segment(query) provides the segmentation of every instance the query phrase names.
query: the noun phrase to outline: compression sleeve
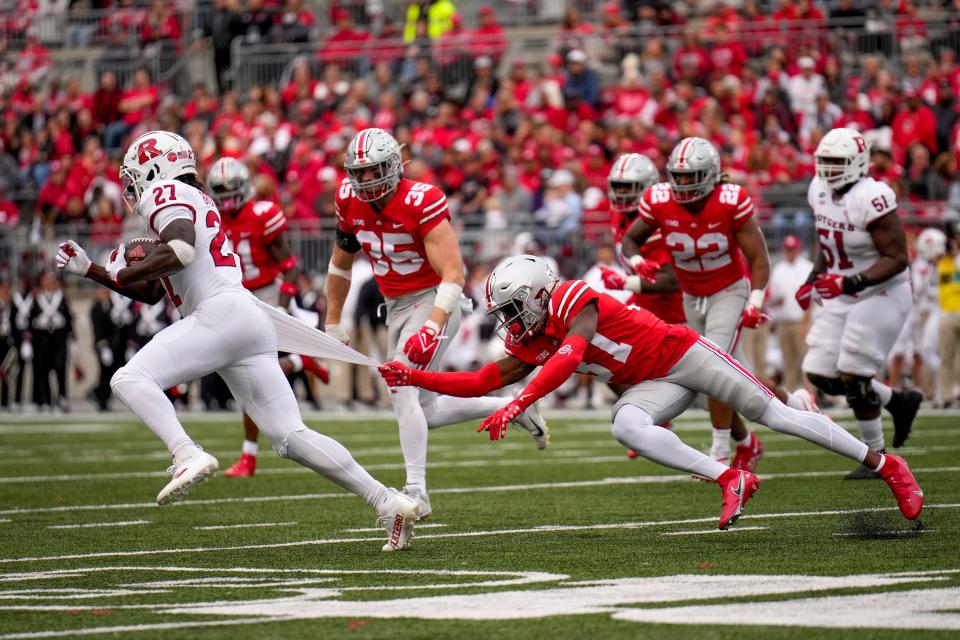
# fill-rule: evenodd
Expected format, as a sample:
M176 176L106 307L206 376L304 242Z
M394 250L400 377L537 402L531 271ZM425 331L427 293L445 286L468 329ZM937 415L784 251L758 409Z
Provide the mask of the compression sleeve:
M521 406L524 410L538 400L555 390L574 373L583 360L587 347L587 342L582 336L574 335L567 337L555 353L549 358L540 371L534 378L521 392L517 397L515 402Z
M469 372L432 372L415 369L411 369L411 382L417 387L447 395L461 397L479 397L504 386L500 370L496 363L489 363L477 371Z

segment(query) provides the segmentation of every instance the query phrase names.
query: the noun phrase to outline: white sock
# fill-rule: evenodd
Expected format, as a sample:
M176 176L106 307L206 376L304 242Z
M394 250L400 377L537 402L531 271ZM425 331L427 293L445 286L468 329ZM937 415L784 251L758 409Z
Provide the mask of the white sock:
M421 407L429 429L432 429L448 425L457 424L467 421L484 418L504 406L509 400L496 397L464 398L442 395L438 395L434 400Z
M632 405L625 405L616 414L613 426L613 435L622 445L648 459L664 466L716 480L728 467L685 444L671 431L654 425L651 417L640 408Z
M767 426L776 431L800 437L806 440L862 463L869 447L823 415L794 409L774 398L769 403L763 413L756 421Z
M893 389L889 386L875 379L874 378L871 382L873 390L877 393L880 399L881 406L885 407L891 401L893 393Z
M868 420L856 420L861 438L868 446L876 451L884 449L884 437L881 417Z
M242 446L242 453L252 456L256 456L258 453L258 443L255 441L251 441L244 439Z
M379 511L388 494L388 489L381 483L375 479L356 461L345 447L335 440L311 430L305 428L289 434L279 449L283 456L291 459L323 475L332 481L362 498L371 506Z
M734 440L736 446L740 447L749 445L751 441L751 434L749 431L746 436L743 440Z
M114 393L166 445L176 465L196 455L200 450L185 431L177 418L174 407L159 386L125 367L111 380L111 386Z
M287 357L293 366L293 370L295 373L299 372L303 370L303 361L301 356L297 354L292 354L287 356Z
M397 416L401 449L406 468L407 477L406 484L426 490L425 471L427 456L427 422L419 402L419 389L411 387L400 387L391 390L390 398Z
M730 452L730 429L718 429L714 428L712 432L712 443L710 451L710 456L715 459L729 458Z

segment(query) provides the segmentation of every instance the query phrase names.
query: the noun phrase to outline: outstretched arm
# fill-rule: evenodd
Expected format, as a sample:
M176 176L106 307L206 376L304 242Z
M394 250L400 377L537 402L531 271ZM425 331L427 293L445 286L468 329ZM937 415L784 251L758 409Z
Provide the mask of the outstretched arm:
M380 366L379 370L389 387L406 386L413 386L443 394L460 397L481 397L491 392L519 381L528 375L535 368L512 355L498 361L490 363L473 372L433 372L412 368L402 363L394 361Z

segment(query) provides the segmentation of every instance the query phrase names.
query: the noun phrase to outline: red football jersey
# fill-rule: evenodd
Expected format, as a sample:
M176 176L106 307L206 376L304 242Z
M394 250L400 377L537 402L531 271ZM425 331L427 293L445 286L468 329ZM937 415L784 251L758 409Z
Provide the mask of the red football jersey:
M234 251L240 257L243 275L243 286L248 289L255 290L273 283L281 274L280 264L274 257L269 246L287 226L287 219L282 209L275 203L268 201L249 201L235 216L223 215L223 222L228 236L234 247Z
M666 323L682 323L686 321L681 290L671 292L634 294L628 303L645 308ZM610 225L616 244L617 256L624 268L630 269L629 264L622 255L621 246L622 240L637 217L637 209L623 211L610 207ZM657 229L640 248L640 255L645 259L664 264L670 260L670 255L663 240L661 232Z
M548 306L548 321L543 333L520 343L507 340L506 352L532 365L541 365L554 354L565 338L573 318L588 304L595 303L598 311L597 331L588 345L583 361L577 371L593 375L616 384L637 384L643 381L663 377L700 337L696 332L682 325L666 324L651 313L643 309L626 306L607 294L598 292L583 281L575 280L560 284L552 294Z
M383 295L387 297L398 297L438 285L442 279L428 262L423 238L443 221L450 219L446 197L438 187L402 178L392 197L382 211L376 211L370 204L355 198L348 179L344 179L341 183L336 200L336 212L339 228L344 232L355 236L373 265L375 279Z
M661 183L648 188L639 205L639 216L649 224L659 227L671 256L680 285L684 292L697 296L708 296L720 291L746 275L746 266L742 253L734 235L752 216L754 208L751 198L739 184L720 184L708 197L702 210L692 213L675 201L669 183Z

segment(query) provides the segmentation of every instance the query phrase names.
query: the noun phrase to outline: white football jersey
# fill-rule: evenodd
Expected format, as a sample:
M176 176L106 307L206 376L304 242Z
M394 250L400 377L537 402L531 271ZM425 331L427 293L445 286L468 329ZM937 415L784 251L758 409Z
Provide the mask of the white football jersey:
M176 179L152 183L141 195L137 209L144 222L149 237L159 239L161 231L173 220L184 219L193 221L195 232L195 259L189 266L174 274L161 279L168 296L183 316L189 315L205 300L227 289L236 289L242 291L242 273L240 261L222 227L220 215L215 204L205 193Z
M915 309L918 314L928 313L939 308L939 276L937 264L932 264L923 258L917 257L910 267L912 285L915 304Z
M818 243L827 260L827 272L849 276L862 272L879 260L880 256L868 229L870 223L897 209L896 195L888 185L865 176L854 184L852 188L843 195L839 202L834 201L830 188L818 177L811 181L808 191L808 201L814 213L816 222ZM886 282L867 288L857 296L862 297L884 290L889 286L909 279L905 270ZM849 301L853 299L846 296L840 297Z

